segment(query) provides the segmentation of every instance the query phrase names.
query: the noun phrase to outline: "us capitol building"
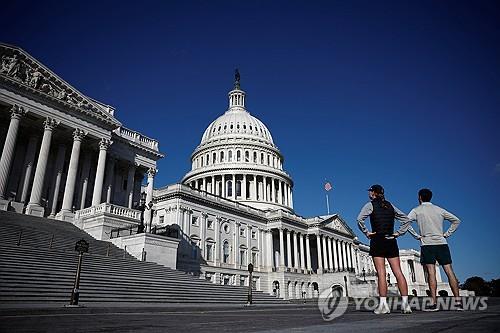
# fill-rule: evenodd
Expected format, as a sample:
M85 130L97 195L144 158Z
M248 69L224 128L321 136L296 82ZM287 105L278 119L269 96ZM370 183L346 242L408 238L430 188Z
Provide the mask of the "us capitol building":
M239 73L235 78L234 89L228 93L228 109L207 127L198 146L191 155L191 169L178 184L155 188L154 183L158 160L165 156L159 149L158 141L126 127L116 117L116 111L113 107L84 95L20 48L0 43L0 209L65 221L76 225L97 239L110 241L138 258L181 270L219 284L253 285L256 289L284 298L317 297L320 292L330 288L340 295L361 296L376 295L376 278L368 246L360 242L352 230L339 214L317 216L308 218L298 215L293 208L294 182L284 167L284 159L266 125L246 110L246 93L241 89ZM419 262L420 252L413 250L401 250L402 269L408 281L410 293L421 296L426 294L425 274ZM390 291L396 292L395 277L389 274ZM249 281L248 266L251 262L254 266L253 281ZM148 205L142 205L143 214L137 207L142 195ZM439 282L439 289L451 293L447 284ZM175 235L158 232L161 230L176 230ZM146 232L139 232L144 223Z

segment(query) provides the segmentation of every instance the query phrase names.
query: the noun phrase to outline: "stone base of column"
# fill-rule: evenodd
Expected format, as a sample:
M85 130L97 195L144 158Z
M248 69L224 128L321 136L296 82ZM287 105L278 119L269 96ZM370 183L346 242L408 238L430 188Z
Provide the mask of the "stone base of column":
M75 214L70 211L61 210L60 212L55 215L55 219L58 220L73 223Z
M19 202L12 201L10 204L14 211L18 213L23 213L24 209L24 204Z
M45 209L41 205L37 204L31 204L31 203L27 205L26 209L25 214L30 215L41 217L44 217Z
M11 201L4 199L0 199L0 210L5 211L9 210L8 209L9 203Z

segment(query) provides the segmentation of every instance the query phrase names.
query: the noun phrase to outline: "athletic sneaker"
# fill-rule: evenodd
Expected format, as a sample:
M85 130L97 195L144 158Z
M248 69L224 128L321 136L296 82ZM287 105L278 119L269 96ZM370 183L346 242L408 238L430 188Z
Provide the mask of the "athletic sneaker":
M403 304L402 307L401 312L404 314L411 314L412 312L410 305L407 303L405 304Z
M378 315L383 314L389 314L390 312L390 310L387 304L383 305L379 305L374 311L374 313Z
M430 312L434 312L439 311L439 309L437 305L438 304L433 304L429 306L428 306L423 309L423 311Z
M461 301L457 301L459 302L455 302L454 310L459 311L464 311L463 305Z

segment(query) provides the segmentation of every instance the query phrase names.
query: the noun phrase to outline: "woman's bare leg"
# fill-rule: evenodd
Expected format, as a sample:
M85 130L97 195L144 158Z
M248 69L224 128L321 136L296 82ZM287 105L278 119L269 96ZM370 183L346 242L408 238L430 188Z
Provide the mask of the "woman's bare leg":
M400 265L400 259L399 257L395 257L393 258L389 258L387 259L391 268L392 271L396 278L398 286L401 296L408 296L408 289L407 282L402 272Z
M372 257L376 271L377 271L378 281L378 286L379 296L382 297L386 297L387 295L387 288L386 275L385 262L385 258L381 257Z

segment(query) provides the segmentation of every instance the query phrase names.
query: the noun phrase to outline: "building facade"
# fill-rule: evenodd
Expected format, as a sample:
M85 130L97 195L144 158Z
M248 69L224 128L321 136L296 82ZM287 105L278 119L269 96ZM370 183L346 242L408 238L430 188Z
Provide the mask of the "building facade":
M308 218L298 215L293 208L293 179L284 169L284 159L265 124L250 114L246 107L246 94L241 88L238 74L233 90L228 93L228 110L208 126L191 157L192 169L182 179L180 183L154 189L157 161L164 156L159 150L158 141L123 126L115 116L116 110L81 93L20 48L0 43L0 209L66 221L76 225L98 239L111 241L139 258L151 260L182 270L219 284L253 285L257 288L283 298L315 297L324 290L333 290L340 295L359 296L376 295L376 283L373 264L366 245L362 244L339 214L319 216ZM421 296L425 291L425 279L417 250L403 250L402 265L411 289ZM150 232L166 226L178 229L177 240ZM138 226L146 220L146 232L121 235L117 231ZM145 202L153 204L142 213L137 208L142 191L146 194ZM251 262L254 266L253 281L249 280L248 266Z

